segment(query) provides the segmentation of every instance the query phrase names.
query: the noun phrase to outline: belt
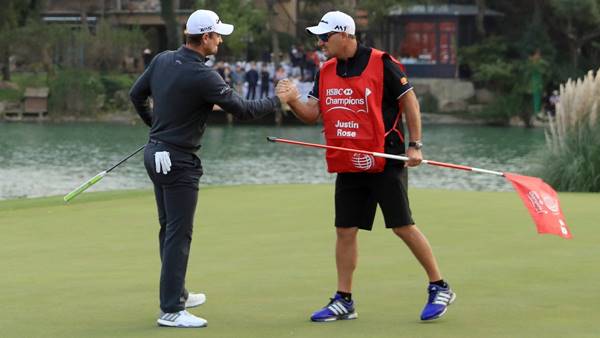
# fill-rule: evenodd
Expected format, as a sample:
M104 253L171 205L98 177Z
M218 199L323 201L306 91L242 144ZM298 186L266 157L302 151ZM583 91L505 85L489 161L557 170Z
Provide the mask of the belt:
M163 145L175 150L186 153L195 154L195 150L192 150L180 147L169 143L154 139L149 139L148 143L151 143L157 145Z

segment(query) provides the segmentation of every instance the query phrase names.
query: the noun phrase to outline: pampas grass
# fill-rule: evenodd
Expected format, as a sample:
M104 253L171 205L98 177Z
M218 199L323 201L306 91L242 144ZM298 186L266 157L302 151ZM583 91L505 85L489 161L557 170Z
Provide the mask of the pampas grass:
M579 191L596 192L600 191L600 124L598 117L600 106L600 69L594 74L592 70L584 77L575 81L570 79L560 86L560 101L557 105L555 118L551 118L546 133L547 152L544 157L541 175L546 181L558 190L567 191Z

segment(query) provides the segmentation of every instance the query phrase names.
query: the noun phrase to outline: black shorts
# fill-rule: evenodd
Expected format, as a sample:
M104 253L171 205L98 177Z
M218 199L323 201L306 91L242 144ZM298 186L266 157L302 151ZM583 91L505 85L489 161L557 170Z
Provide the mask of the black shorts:
M376 212L377 204L381 209L384 217L386 228L392 228L414 224L411 214L407 191L407 169L403 167L386 166L383 172L374 174L364 173L341 173L337 175L335 197L335 227L357 227L364 230L371 230Z

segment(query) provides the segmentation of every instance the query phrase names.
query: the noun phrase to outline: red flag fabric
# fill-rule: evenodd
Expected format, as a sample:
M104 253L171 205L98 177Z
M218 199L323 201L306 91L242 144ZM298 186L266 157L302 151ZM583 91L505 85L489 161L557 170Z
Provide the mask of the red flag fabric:
M543 233L554 234L567 239L572 238L571 233L566 224L559 202L557 194L550 186L541 179L536 177L524 176L508 173L504 173L505 178L510 182L518 193L528 210L536 225L538 233Z

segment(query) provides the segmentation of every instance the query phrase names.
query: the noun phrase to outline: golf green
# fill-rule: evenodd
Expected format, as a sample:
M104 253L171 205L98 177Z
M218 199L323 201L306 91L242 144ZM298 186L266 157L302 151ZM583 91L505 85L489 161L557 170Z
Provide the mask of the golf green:
M538 235L525 208L515 192L473 192L412 189L410 193L415 221L431 241L444 275L459 296L444 318L434 322L421 324L418 316L426 300L426 276L404 244L384 227L379 213L374 231L359 234L359 262L354 281L354 294L359 320L328 323L310 323L309 314L326 303L335 290L333 191L331 184L201 187L187 278L187 289L207 293L207 303L190 311L209 320L207 329L174 329L157 327L159 262L155 203L151 191L85 193L66 206L59 197L0 202L0 298L1 302L0 337L388 337L599 337L597 303L600 299L598 258L600 254L600 194L560 194L562 207L574 237L571 241L548 235Z

